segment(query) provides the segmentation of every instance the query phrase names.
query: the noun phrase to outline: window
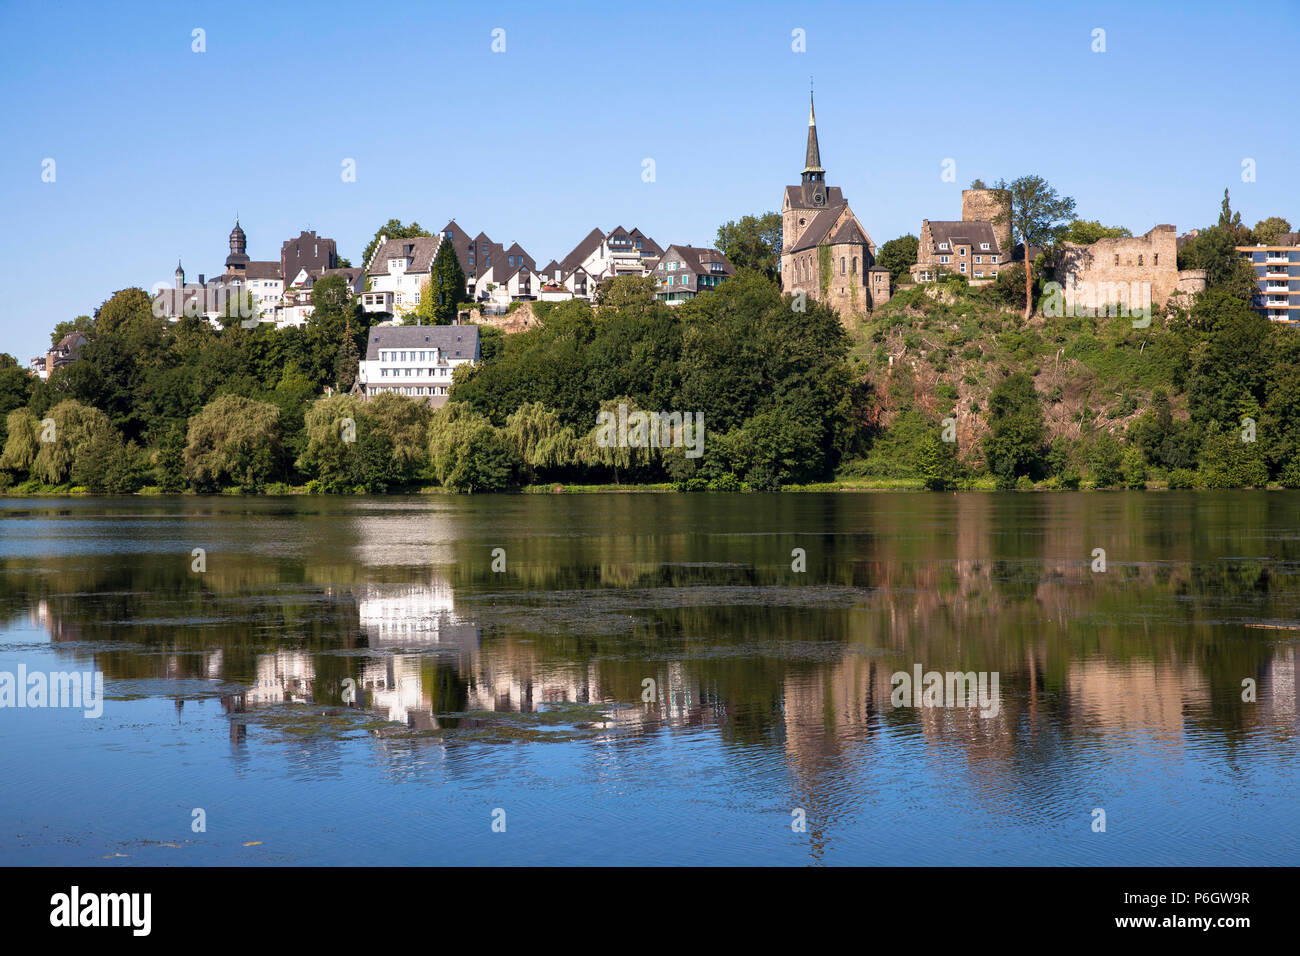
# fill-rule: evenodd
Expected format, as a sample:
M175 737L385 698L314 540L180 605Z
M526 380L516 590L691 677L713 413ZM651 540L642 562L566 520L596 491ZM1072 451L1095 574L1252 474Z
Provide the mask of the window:
M1144 258L1142 254L1138 254L1138 266L1142 266L1143 264L1143 260Z
M994 264L998 263L999 259L998 255L992 255L990 258L990 262Z
M950 257L946 255L940 257L940 264L948 264L950 261Z
M856 274L858 270L858 262L857 257L853 257L852 262L852 268L854 273Z
M974 255L974 262L979 265L982 261L982 256L978 255Z
M1114 258L1114 265L1117 266L1120 264L1120 255L1115 253Z
M1158 266L1158 260L1159 258L1158 253L1153 253L1153 266Z
M948 250L948 242L942 242L938 244L940 250Z
M841 256L841 275L844 275L846 271L846 258Z
M981 243L980 248L985 251L990 249L990 243Z
M960 263L960 272L965 274L966 270L966 264L967 263L964 262Z
M960 249L960 256L965 257L967 253L967 248L963 246Z

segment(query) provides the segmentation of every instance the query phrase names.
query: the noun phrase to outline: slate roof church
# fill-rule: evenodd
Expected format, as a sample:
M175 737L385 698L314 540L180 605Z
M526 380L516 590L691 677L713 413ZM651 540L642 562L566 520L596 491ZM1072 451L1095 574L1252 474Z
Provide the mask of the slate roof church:
M887 301L890 296L890 275L888 270L876 265L876 246L844 198L840 188L827 186L821 162L813 104L811 94L805 163L800 184L786 187L782 203L783 239L780 267L783 291L796 293L801 291L837 310L843 319L862 314Z

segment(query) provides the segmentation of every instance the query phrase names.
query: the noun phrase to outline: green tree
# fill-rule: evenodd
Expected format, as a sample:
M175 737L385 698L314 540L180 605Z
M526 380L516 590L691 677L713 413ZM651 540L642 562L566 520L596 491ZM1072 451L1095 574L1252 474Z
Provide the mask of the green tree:
M276 405L229 394L214 399L190 420L184 457L187 478L195 488L205 491L215 490L227 484L233 484L245 491L256 491L267 482L281 476L283 465L283 451L281 443L280 410Z
M1095 488L1111 488L1119 486L1123 481L1124 454L1122 446L1116 437L1108 431L1102 431L1094 441L1088 455L1088 462Z
M94 328L94 321L89 315L80 315L71 320L59 321L50 333L51 347L55 346L65 336L77 331L84 333L89 337Z
M153 319L152 300L144 290L137 287L132 287L115 293L96 310L93 322L94 330L98 333L104 334L122 331L130 325L143 322L148 323Z
M457 319L458 305L466 298L466 280L457 255L450 241L440 242L432 267L430 279L422 292L422 300L417 313L421 319L427 317L431 324L448 325Z
M1273 216L1257 222L1252 232L1255 244L1276 245L1282 236L1292 231L1290 222L1283 217Z
M927 489L938 491L956 489L964 477L964 469L957 455L955 442L944 442L931 430L921 438L916 454L916 459L919 473Z
M95 434L78 450L71 472L71 480L76 485L83 486L93 494L131 494L139 490L144 481L145 467L141 453L134 442L125 443L115 431L102 431Z
M816 476L825 467L825 455L821 446L821 429L818 423L804 423L774 407L755 415L727 438L727 455L732 471L754 489L775 491L785 484L806 481Z
M29 472L40 449L39 433L41 429L36 418L25 409L20 409L9 411L6 421L6 438L2 454L0 454L0 468L24 474Z
M558 415L540 402L530 402L522 405L507 418L505 435L515 448L523 464L534 474L540 471L566 468L576 463L577 440L573 427L562 424Z
M330 493L339 493L351 490L353 483L353 469L351 460L362 417L362 403L355 397L344 394L336 394L314 401L304 414L306 445L297 463L300 470L321 482L324 490Z
M989 412L990 430L984 441L984 452L988 468L1002 488L1013 488L1021 475L1036 478L1041 473L1045 449L1046 433L1041 402L1029 374L1019 372L1005 378L994 387L989 396Z
M1060 195L1043 177L1034 174L1019 177L1009 184L1001 179L994 188L1011 190L1010 223L1013 243L1023 243L1025 252L1024 264L1025 268L1026 304L1025 319L1029 318L1032 300L1031 286L1033 271L1029 258L1030 246L1051 244L1060 240L1074 214L1075 202L1073 198Z
M1237 246L1250 244L1250 232L1239 227L1214 226L1200 231L1185 243L1178 253L1178 268L1183 269L1199 269L1207 271L1207 284L1213 286L1236 282L1234 294L1249 297L1255 290L1255 273L1237 251Z
M783 226L781 213L773 211L756 216L747 215L738 220L728 221L717 229L717 247L737 269L748 268L761 272L769 279L775 279L778 273L783 237Z
M179 426L174 426L164 437L157 451L155 469L160 490L168 494L182 493L186 488L185 465L184 453L186 440L185 431Z
M31 468L32 475L50 484L62 484L71 477L74 461L95 438L114 433L107 416L100 410L69 399L54 406L49 413L50 423L43 423L40 428L40 446Z
M402 480L411 481L422 475L428 464L427 433L433 411L424 400L386 392L373 397L361 409L363 416L387 438L394 467L392 481Z
M892 283L897 283L908 277L910 267L918 262L919 239L910 233L886 242L881 246L877 258L877 265L890 270Z
M1201 451L1199 481L1204 488L1221 489L1250 487L1262 488L1267 486L1269 476L1260 441L1243 441L1241 433L1237 431L1212 432L1207 438Z
M1060 237L1060 241L1085 245L1089 245L1105 238L1131 237L1132 233L1127 228L1119 226L1105 226L1095 219L1090 221L1078 219L1074 219L1068 225Z

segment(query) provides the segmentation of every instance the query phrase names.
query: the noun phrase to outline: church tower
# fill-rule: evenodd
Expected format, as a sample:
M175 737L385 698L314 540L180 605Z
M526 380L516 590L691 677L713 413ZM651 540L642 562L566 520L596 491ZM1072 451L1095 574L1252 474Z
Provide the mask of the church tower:
M805 164L801 179L809 205L817 207L824 206L826 202L825 171L821 165L813 99L810 92L810 105Z
M797 295L801 293L835 309L843 319L863 314L890 298L889 271L875 264L875 245L845 199L840 187L828 186L821 159L814 104L810 94L805 160L799 184L786 186L782 203L782 250L780 260L780 278L783 291Z

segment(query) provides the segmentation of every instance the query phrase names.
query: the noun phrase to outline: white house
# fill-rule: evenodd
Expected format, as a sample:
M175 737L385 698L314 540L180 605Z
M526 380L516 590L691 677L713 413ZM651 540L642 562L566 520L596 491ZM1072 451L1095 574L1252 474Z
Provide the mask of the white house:
M360 362L357 391L369 397L386 391L424 399L436 407L446 403L455 369L467 363L476 363L480 357L478 326L472 325L421 325L417 326L378 326L370 328L365 359Z
M382 236L366 268L366 274L371 283L367 293L392 293L391 314L399 317L407 315L419 305L424 286L430 281L432 267L442 236L389 239ZM369 311L377 311L362 297L363 308Z
M648 274L663 251L655 241L636 228L628 229L619 226L607 233L595 228L559 263L559 281L576 296L587 297L594 296L598 282L603 279L628 275L641 276ZM548 266L548 279L554 278ZM580 286L587 291L578 292Z

